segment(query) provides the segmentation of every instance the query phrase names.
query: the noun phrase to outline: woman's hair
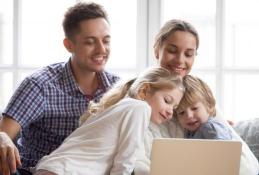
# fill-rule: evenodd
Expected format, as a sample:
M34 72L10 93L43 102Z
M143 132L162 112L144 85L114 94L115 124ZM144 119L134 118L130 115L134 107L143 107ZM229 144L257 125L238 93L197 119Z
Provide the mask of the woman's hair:
M196 43L197 47L196 50L198 49L199 43L199 37L198 33L194 27L189 23L185 21L181 20L174 19L166 22L163 27L162 27L158 33L155 38L154 48L155 50L159 49L162 45L162 43L166 40L168 36L177 31L189 32L189 33L193 34L193 35L196 39Z
M121 85L115 87L110 90L100 99L99 103L95 103L91 102L90 103L86 112L80 119L80 124L81 124L90 116L103 111L104 110L120 101L121 99L125 97L129 97L137 99L140 99L139 94L140 90L144 90L143 89L147 84L149 88L148 94L149 93L153 93L159 90L177 88L183 92L184 92L184 86L183 86L181 77L176 75L171 74L167 69L158 67L154 67L156 68L150 68L143 72L136 78L133 79Z
M211 90L207 84L205 82L198 78L190 75L186 75L183 79L183 83L185 87L185 92L176 110L176 114L181 111L182 111L187 107L193 105L193 104L198 102L202 102L207 109L208 113L212 116L215 116L216 114L216 110L215 108L216 102Z
M107 13L106 12L104 8L100 5L92 2L88 3L84 2L80 2L76 4L68 9L64 16L63 25L63 29L66 37L72 40L75 34L79 32L80 28L80 23L85 20L87 20L99 18L103 18L108 22L109 22Z

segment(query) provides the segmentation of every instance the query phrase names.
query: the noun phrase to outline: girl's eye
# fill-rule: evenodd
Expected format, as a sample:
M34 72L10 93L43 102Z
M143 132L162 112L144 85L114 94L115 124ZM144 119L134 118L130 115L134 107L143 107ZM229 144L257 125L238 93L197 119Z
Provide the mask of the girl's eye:
M168 97L165 97L164 99L165 103L170 104L172 103L172 99Z

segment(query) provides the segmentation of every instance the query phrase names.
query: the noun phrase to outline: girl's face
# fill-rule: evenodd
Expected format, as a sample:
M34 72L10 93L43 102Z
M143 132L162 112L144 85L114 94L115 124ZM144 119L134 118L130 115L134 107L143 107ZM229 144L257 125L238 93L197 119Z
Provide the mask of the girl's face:
M195 36L189 32L181 31L177 31L172 33L162 42L162 44L159 48L155 50L155 55L158 61L160 66L165 68L172 72L172 73L177 74L183 77L184 76L188 74L191 70L194 60L194 58L196 54L197 45Z
M207 122L210 115L207 108L205 106L202 102L197 102L190 106L189 106L183 110L178 112L177 115L178 120L180 124L183 128L188 130L191 131L195 131L199 128L201 124Z
M159 90L151 94L148 94L145 99L145 101L149 104L152 109L151 117L151 121L156 124L160 124L167 121L171 119L173 115L173 110L176 108L180 101L183 95L182 91L177 88L173 88L175 89L167 89Z

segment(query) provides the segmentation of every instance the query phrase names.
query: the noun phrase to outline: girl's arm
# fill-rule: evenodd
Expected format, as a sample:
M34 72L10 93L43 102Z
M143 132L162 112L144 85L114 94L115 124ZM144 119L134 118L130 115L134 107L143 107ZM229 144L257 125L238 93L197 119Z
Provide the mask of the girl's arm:
M135 166L136 160L142 144L143 143L144 135L148 127L150 120L151 110L149 106L145 103L143 103L143 105L134 106L134 108L129 110L128 112L124 113L122 122L121 124L120 133L118 144L118 148L117 153L114 159L113 165L110 172L111 175L126 175L131 174Z

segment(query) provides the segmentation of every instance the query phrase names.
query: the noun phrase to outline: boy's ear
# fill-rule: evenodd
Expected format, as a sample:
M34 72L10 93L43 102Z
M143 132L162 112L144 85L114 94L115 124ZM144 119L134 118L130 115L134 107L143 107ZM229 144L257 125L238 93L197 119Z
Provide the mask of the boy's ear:
M73 48L73 43L70 39L66 38L63 40L63 45L64 45L68 52L72 53L74 49L73 50L74 46Z
M141 86L143 87L140 87L138 94L139 98L141 99L145 99L148 94L148 93L150 89L150 85L146 83Z

